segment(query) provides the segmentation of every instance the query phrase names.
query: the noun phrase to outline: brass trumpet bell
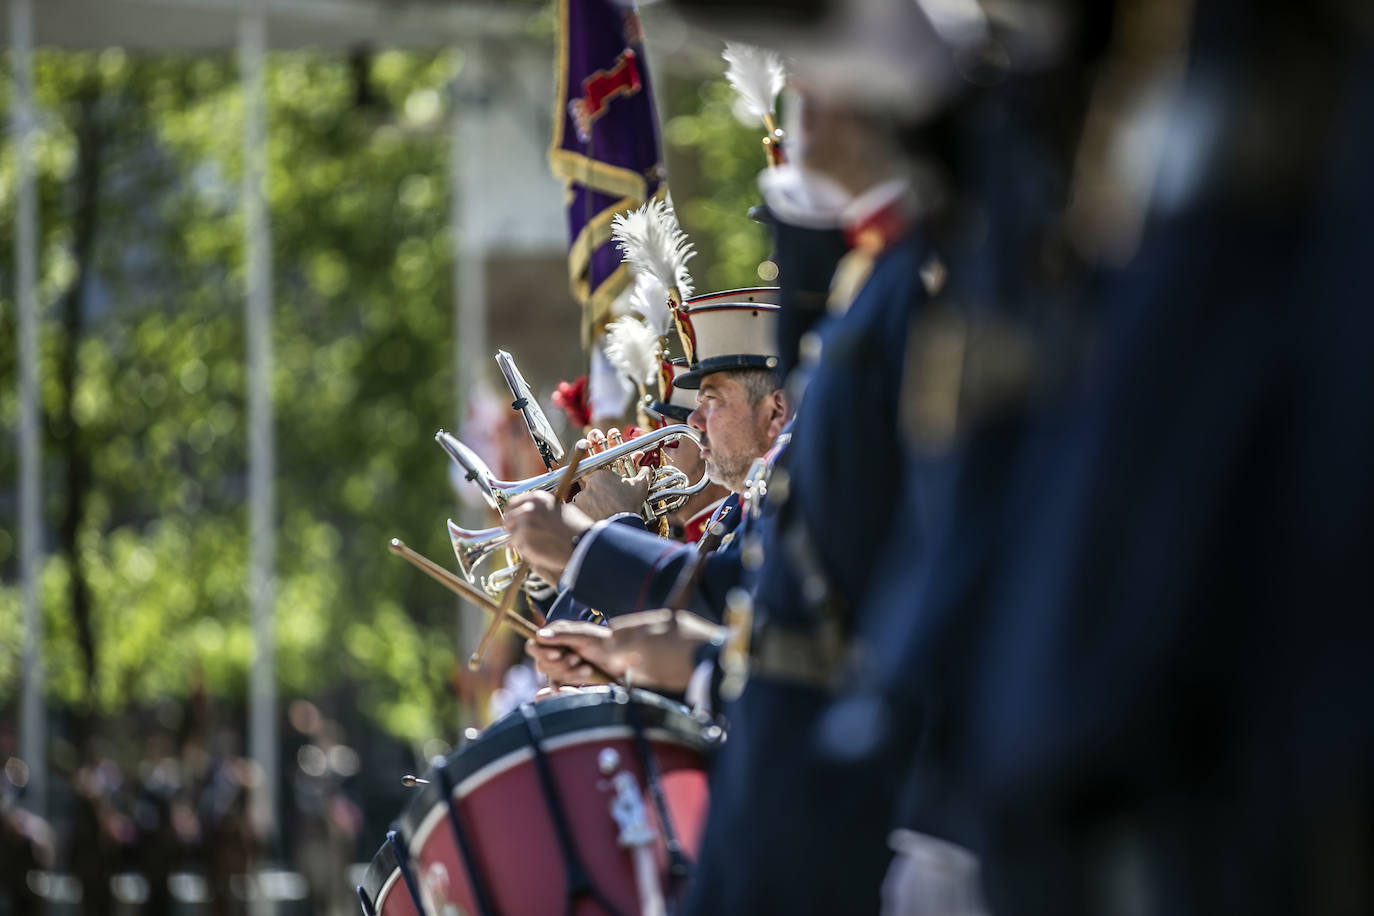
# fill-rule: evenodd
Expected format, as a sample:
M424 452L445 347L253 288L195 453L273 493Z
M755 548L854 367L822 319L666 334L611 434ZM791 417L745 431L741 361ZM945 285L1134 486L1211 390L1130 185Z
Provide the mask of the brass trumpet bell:
M509 541L509 533L501 526L484 529L465 529L449 518L447 525L452 546L462 573L471 582L475 582L475 568L485 559L506 546Z

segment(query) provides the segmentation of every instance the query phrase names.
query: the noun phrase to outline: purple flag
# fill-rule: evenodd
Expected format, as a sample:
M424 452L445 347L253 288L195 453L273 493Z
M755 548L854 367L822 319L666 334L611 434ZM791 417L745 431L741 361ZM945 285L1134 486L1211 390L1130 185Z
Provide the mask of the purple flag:
M557 69L558 86L550 161L552 171L568 188L569 274L572 293L582 307L584 345L607 320L612 301L625 288L628 278L618 250L610 240L612 216L634 209L649 199L666 193L655 111L637 11L631 5L605 0L558 0Z

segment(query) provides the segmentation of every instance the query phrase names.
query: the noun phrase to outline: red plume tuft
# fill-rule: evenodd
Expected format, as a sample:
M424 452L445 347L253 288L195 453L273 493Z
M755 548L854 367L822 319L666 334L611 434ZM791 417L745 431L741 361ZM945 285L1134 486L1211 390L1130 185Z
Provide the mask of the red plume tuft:
M589 396L588 378L584 373L572 382L564 381L558 382L552 395L554 405L563 410L572 426L580 431L590 425L592 419Z

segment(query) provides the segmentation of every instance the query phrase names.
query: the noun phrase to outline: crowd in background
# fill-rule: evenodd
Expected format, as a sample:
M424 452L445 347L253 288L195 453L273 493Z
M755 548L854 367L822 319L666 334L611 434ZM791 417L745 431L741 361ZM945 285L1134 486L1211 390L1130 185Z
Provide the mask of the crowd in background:
M362 763L339 722L325 717L316 705L301 699L289 705L282 733L284 816L280 838L267 837L253 823L248 796L262 776L254 763L242 755L241 730L202 692L182 705L168 702L144 714L152 723L127 721L124 737L139 735L138 742L103 742L94 760L69 770L62 767L66 745L58 742L52 769L61 776L51 824L19 805L28 767L12 756L0 786L0 912L33 913L62 902L84 915L131 911L153 915L178 912L243 913L256 896L282 895L299 900L303 913L348 913L357 907L345 875L360 856L359 838L365 834L364 795L356 780ZM269 852L290 871L285 891L264 885L252 864ZM396 802L389 798L378 804L377 819L394 813Z

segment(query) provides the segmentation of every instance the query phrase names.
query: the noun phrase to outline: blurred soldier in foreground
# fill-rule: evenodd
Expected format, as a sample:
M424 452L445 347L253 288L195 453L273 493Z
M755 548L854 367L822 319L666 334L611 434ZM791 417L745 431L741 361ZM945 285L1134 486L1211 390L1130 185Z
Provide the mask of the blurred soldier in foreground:
M873 640L887 691L904 699L883 711L901 718L915 698L938 700L938 722L928 731L916 782L916 825L954 833L978 849L993 913L1336 913L1369 911L1370 812L1373 734L1369 698L1368 623L1345 612L1371 603L1352 545L1369 541L1374 381L1355 344L1369 335L1369 284L1356 267L1372 233L1369 171L1374 77L1369 15L1338 3L1316 9L1276 3L1130 4L1075 10L1079 41L1058 80L1017 78L979 105L963 123L967 149L980 152L976 198L1004 249L986 262L1001 284L1000 309L1051 312L1057 297L1087 323L1092 345L1062 362L1072 381L1011 424L986 422L967 388L981 366L1006 367L1016 355L974 348L976 321L948 324L964 355L955 373L960 440L948 446L956 488L932 544L934 562L919 571L890 557L874 608L913 600L919 616ZM1022 212L1040 253L1070 253L1058 266L1088 281L1057 285L1014 268L1016 201L994 191L1033 174L1054 193ZM939 356L927 350L904 384L909 434L929 444ZM954 262L950 285L967 296L973 278ZM853 705L831 710L837 722L853 715Z
M1372 535L1374 382L1366 352L1374 297L1363 260L1374 231L1374 187L1367 164L1374 151L1374 24L1360 4L1218 3L1171 6L1124 4L1079 164L1079 204L1069 213L1085 251L1102 265L1091 300L1103 316L1094 360L1085 365L1069 422L1050 427L1019 469L1017 532L962 656L969 662L948 757L977 807L995 912L1362 913L1374 905L1366 864L1374 857L1374 732L1368 615L1372 595L1359 548ZM1110 155L1128 134L1154 155L1127 163Z

